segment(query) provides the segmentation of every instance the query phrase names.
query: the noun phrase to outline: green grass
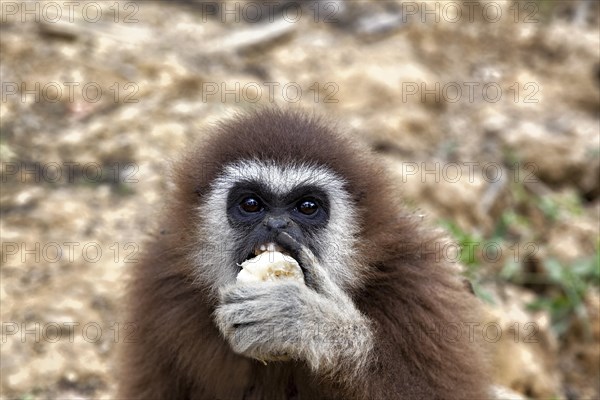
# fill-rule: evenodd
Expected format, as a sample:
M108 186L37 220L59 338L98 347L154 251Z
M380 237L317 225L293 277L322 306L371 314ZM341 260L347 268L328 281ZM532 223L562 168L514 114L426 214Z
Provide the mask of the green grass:
M541 273L533 273L525 269L528 261L526 243L535 243L539 246L544 246L544 232L539 232L540 227L534 228L526 216L515 210L527 213L536 208L543 214L545 221L543 226L547 227L561 219L582 215L584 211L582 200L574 193L553 193L546 196L536 196L528 192L518 183L511 187L513 199L517 203L514 207L503 212L492 232L487 237L461 229L456 223L446 220L439 221L440 225L450 233L456 244L462 248L460 261L465 267L464 276L471 281L476 295L484 301L493 304L492 296L482 287L482 281L491 279L535 290L537 297L534 301L526 305L530 310L546 310L551 317L554 330L560 335L566 332L575 317L589 329L589 319L584 301L587 293L600 287L600 238L596 239L595 253L566 264L551 256L544 258L535 257L535 261L542 269ZM509 251L519 245L519 257L506 253L504 264L497 276L491 277L485 272L487 262L482 256L481 251L470 252L465 250L478 242L480 251L485 245L492 242L496 244L504 251Z
M527 305L530 310L547 310L552 318L552 324L555 330L559 335L565 333L573 318L577 318L582 321L588 333L590 333L589 320L584 302L586 293L594 288L598 289L600 278L600 254L597 248L595 255L587 258L580 259L570 265L566 265L554 258L549 258L543 262L547 272L542 281L555 290L550 291L550 295L543 295Z

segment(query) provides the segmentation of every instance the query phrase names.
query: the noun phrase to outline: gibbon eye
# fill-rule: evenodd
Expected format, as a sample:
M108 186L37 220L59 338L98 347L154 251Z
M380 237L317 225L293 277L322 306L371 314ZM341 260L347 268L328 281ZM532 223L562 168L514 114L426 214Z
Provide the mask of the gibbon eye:
M309 199L306 199L302 200L298 203L297 208L300 212L306 215L311 215L315 213L317 211L318 207L317 203Z
M255 213L261 211L262 209L261 203L256 199L252 197L247 197L241 201L240 206L245 212L251 213Z

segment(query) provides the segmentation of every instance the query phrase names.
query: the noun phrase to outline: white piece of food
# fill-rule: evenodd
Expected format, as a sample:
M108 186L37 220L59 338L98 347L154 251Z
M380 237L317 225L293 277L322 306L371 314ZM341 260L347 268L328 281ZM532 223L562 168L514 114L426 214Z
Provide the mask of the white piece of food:
M289 279L304 283L304 279L302 271L297 261L292 257L277 251L265 251L255 257L247 260L241 264L242 270L237 274L237 283L244 283L268 281L275 281Z

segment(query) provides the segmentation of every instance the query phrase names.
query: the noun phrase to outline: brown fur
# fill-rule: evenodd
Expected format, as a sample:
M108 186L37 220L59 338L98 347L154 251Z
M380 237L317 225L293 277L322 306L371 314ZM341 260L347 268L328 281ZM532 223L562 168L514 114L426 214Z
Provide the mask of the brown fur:
M163 235L148 245L145 260L133 268L128 299L129 320L138 324L133 343L124 343L121 356L120 398L161 399L308 399L331 398L398 399L478 399L487 397L487 384L479 346L468 339L466 326L458 340L442 334L449 323L478 322L478 300L467 292L460 281L443 262L436 262L432 244L439 239L421 228L416 221L402 213L388 176L368 152L335 132L328 124L303 114L276 110L265 110L238 117L216 126L200 146L192 150L177 166L175 172L176 191L165 214ZM277 362L264 365L257 361L233 353L213 323L211 316L217 301L207 295L210 282L193 282L192 266L186 261L187 249L200 246L195 227L203 222L195 209L224 164L244 158L272 159L284 164L298 159L328 166L348 181L347 190L353 195L360 217L364 282L350 295L357 306L374 324L377 340L368 370L358 379L348 382L341 373L337 376L314 376L301 362Z

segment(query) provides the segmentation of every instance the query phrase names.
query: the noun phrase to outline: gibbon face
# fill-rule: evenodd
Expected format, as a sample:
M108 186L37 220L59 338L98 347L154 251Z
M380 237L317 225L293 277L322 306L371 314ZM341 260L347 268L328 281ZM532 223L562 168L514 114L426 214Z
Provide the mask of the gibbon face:
M282 133L274 129L286 119L287 112L270 110L261 112L253 123L235 119L217 127L203 147L189 157L178 172L180 197L186 197L191 201L182 207L187 209L189 217L180 217L185 221L195 221L196 233L191 239L199 244L192 256L198 266L199 281L212 283L213 290L235 281L241 263L256 255L262 247L273 244L285 252L276 236L284 231L301 245L308 247L320 261L326 264L333 278L344 288L355 287L361 280L361 271L357 264L364 255L360 253L360 247L367 241L356 239L364 230L359 221L365 218L377 221L382 216L360 216L369 205L368 190L379 182L377 167L365 160L364 169L350 173L356 161L361 161L364 150L336 133L318 119L298 114L291 131ZM221 154L218 161L206 161L213 154ZM190 196L189 187L196 189L195 197ZM354 186L344 177L349 175L354 179ZM385 216L385 210L378 206L380 213Z

